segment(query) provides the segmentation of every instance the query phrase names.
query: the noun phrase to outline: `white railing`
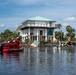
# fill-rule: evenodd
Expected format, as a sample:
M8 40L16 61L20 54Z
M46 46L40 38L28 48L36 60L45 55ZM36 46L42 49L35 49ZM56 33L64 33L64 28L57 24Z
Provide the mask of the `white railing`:
M54 24L52 25L50 26L52 27L56 27L56 25Z
M54 24L50 26L51 25L41 24L28 24L26 25L22 25L21 28L28 27L32 27L30 26L35 27L56 27L56 25Z

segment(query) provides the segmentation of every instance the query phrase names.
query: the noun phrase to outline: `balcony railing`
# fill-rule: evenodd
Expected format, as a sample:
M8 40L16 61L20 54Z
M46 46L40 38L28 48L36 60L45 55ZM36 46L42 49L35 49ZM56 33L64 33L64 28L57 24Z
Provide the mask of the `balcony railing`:
M52 28L53 27L58 27L54 24L50 26L51 25L41 24L25 24L27 25L23 25L19 28L31 27L48 27Z

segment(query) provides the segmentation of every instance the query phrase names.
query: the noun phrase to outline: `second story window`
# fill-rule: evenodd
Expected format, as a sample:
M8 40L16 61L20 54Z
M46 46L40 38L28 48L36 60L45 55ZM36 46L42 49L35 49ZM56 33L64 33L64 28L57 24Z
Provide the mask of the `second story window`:
M42 29L41 31L40 29L40 35L44 34L43 33Z
M33 33L30 33L30 35L33 35Z

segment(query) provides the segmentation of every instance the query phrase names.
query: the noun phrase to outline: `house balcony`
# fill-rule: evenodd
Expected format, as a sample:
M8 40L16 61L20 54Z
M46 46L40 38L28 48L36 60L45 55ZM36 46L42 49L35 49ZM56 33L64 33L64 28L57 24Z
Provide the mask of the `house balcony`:
M29 27L33 28L31 27L36 28L49 28L47 29L53 28L54 29L58 27L54 24L50 26L51 25L41 24L25 24L27 25L23 25L19 28L22 29L31 28Z

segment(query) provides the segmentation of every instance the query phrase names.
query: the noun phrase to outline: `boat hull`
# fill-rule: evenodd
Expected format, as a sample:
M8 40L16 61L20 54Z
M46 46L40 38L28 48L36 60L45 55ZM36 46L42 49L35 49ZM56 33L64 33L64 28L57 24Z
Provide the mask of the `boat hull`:
M5 48L3 51L3 53L12 52L17 52L25 50L24 49L24 47L22 47L15 49L13 48L9 49Z

